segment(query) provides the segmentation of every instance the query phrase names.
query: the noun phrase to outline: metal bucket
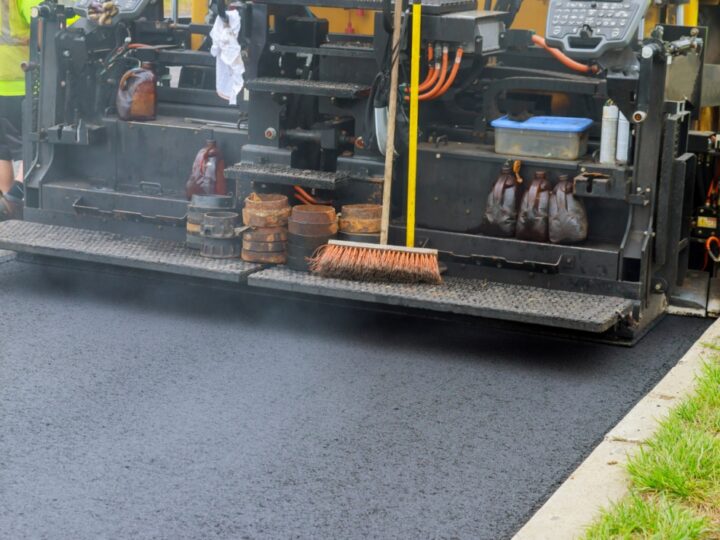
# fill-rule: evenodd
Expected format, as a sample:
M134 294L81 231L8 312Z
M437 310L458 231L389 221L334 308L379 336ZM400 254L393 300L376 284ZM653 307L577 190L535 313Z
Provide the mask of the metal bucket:
M210 212L229 210L235 209L235 202L233 196L214 195L193 195L192 199L188 206L186 225L186 244L188 248L196 249L200 249L202 244L201 236L202 220L204 214Z

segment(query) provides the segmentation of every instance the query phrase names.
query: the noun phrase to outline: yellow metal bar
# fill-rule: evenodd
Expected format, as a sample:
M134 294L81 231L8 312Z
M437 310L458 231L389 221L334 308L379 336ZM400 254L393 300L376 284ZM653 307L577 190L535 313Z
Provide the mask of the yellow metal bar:
M415 222L417 163L419 88L421 29L421 0L417 0L412 6L412 30L411 53L410 88L409 132L408 151L407 205L406 242L406 247L415 247Z
M198 24L204 24L205 22L208 10L208 4L207 0L191 0L191 22ZM193 35L191 38L191 43L192 49L197 49L201 46L203 38L201 35Z
M684 12L684 26L697 26L699 18L699 0L690 0L688 4L683 5L682 8Z

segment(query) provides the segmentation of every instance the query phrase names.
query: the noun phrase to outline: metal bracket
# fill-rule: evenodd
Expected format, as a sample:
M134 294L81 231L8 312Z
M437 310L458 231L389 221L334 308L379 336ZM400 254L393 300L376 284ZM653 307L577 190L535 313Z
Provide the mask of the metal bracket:
M473 264L481 266L536 272L547 274L555 274L559 273L564 256L560 256L556 263L551 263L535 261L514 261L501 257L474 254L465 256L447 252L439 252L441 255L446 256L449 261L465 264ZM566 265L572 265L574 261L566 261Z
M125 220L173 226L174 227L185 227L186 216L179 217L159 215L149 216L136 212L115 209L111 210L104 210L97 207L90 206L83 204L83 198L81 197L74 202L72 206L77 214L84 215L121 220Z

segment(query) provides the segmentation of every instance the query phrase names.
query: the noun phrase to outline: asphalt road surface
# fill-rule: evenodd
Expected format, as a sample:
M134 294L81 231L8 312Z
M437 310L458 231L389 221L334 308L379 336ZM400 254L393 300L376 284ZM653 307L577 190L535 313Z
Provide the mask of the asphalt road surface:
M666 318L634 349L565 341L502 331L480 324L474 327L190 287L144 279L79 272L66 273L14 262L0 265L2 342L0 348L0 536L10 539L361 538L509 538L635 402L657 382L710 323L690 318Z

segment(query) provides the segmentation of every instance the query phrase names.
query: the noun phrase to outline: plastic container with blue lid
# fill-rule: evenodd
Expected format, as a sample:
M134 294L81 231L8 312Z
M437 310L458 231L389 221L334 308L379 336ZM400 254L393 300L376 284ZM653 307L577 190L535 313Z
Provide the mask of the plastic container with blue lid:
M587 118L571 117L536 116L522 122L510 120L506 115L491 122L492 127L495 128L495 149L497 153L518 156L541 157L568 160L575 160L587 153L588 131L593 121Z

